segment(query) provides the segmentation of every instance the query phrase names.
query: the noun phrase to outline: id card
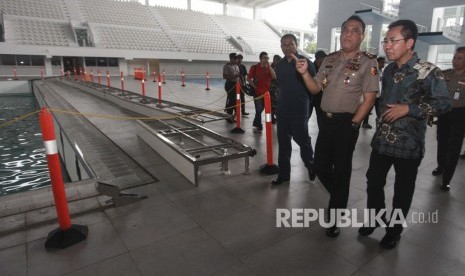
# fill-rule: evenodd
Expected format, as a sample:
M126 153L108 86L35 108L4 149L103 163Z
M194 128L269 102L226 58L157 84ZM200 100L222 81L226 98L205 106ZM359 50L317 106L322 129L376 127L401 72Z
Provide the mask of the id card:
M454 100L459 100L460 98L460 91L455 91L454 96Z

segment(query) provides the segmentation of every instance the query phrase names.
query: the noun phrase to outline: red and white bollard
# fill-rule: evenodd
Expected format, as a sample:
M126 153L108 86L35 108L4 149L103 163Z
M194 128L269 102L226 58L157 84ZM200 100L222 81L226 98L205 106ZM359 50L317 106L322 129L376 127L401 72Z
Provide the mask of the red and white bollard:
M90 75L92 84L94 81L94 79L93 70L91 66L90 71Z
M241 90L241 86L239 81L236 81L236 87L235 85L236 95L236 104L235 108L236 122L236 127L230 131L232 132L230 133L245 133L245 129L244 131L241 127L241 101L240 96Z
M77 72L75 67L73 67L74 78L74 82L75 81L79 80L77 78Z
M150 103L150 99L149 101L146 96L145 83L145 72L143 72L141 83L142 93L143 98L140 101L140 103L146 104Z
M158 78L158 102L157 106L161 108L162 106L163 108L162 103L162 85L161 76L159 73Z
M97 72L98 74L98 84L101 85L101 77L100 70L99 68Z
M207 70L206 77L206 89L205 90L209 91L210 90L209 85L209 81L210 77L208 72Z
M13 69L13 78L14 80L18 80L17 76L17 72L16 65Z
M184 87L185 85L185 77L184 68L182 67L181 77L182 83L182 85L180 86Z
M53 194L59 223L59 227L49 233L45 244L45 248L56 248L60 249L68 247L86 239L88 232L87 226L77 225L72 225L70 219L64 185L62 175L60 162L57 147L52 116L44 106L39 116L42 133L47 159L48 166L51 180Z
M157 75L155 69L153 72L153 82L157 82L156 77Z
M121 89L123 93L124 91L124 75L122 71L120 72L121 82Z
M79 67L79 72L80 76L79 74L79 79L82 83L83 80L82 78L83 76L83 72L81 67Z
M110 76L110 75L108 68L106 72L107 72L106 78L107 76L107 86L110 87L111 87Z
M165 84L166 84L165 74L165 70L163 68L162 79L162 83Z
M260 174L270 175L277 174L279 170L277 165L273 163L273 153L272 130L272 116L271 99L268 91L264 93L265 115L265 119L266 139L266 143L267 163L261 166L259 170Z

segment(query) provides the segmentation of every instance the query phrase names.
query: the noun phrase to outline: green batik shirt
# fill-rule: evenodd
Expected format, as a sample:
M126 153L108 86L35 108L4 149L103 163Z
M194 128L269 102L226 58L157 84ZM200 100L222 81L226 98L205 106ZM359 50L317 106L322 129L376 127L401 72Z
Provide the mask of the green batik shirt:
M372 147L377 153L389 156L401 158L418 159L424 157L425 145L425 135L427 122L429 117L442 114L450 110L451 102L444 78L440 69L433 64L428 62L419 60L415 53L412 58L399 69L396 62L389 64L385 69L383 73L382 90L380 101L380 109L382 114L386 111L388 104L408 104L409 108L408 114L392 123L388 123L381 119L377 123L377 128L371 144Z

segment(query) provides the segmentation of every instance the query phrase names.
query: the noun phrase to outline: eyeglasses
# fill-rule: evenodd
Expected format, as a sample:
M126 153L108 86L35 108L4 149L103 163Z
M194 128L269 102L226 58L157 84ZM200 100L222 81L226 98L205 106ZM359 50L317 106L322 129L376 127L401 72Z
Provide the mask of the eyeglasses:
M398 44L396 43L403 40L407 40L407 38L402 38L404 39L393 39L385 40L381 41L381 43L383 46L387 45L391 45Z

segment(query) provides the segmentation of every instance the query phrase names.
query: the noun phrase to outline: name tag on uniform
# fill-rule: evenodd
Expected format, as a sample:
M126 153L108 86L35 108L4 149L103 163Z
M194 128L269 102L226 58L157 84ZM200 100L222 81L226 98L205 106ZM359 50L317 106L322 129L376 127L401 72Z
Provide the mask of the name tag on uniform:
M454 96L454 100L459 100L460 98L460 91L455 91Z

